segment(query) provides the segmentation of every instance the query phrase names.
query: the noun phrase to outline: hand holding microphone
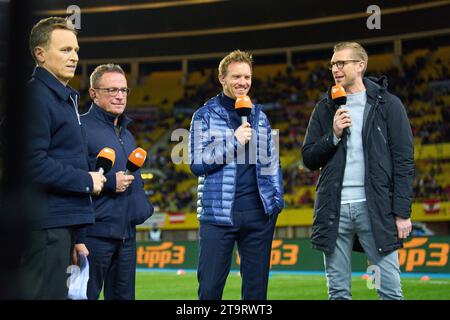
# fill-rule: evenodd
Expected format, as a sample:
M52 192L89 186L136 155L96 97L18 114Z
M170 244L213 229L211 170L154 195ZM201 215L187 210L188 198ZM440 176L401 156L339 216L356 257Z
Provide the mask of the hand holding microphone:
M132 151L128 158L125 172L121 171L116 173L116 192L124 192L131 184L135 178L131 173L136 171L143 166L146 159L147 153L144 149L138 147Z
M250 98L247 96L238 96L235 103L235 108L238 114L241 118L242 125L238 127L235 133L235 136L241 145L244 145L251 140L252 135L251 126L247 121L247 117L251 114L252 104Z
M250 124L247 122L244 123L236 129L235 134L236 139L238 140L241 145L245 145L247 143L251 140L252 132L252 130Z
M95 189L91 192L95 195L99 195L106 181L104 174L110 171L114 164L115 160L115 151L110 148L103 148L97 156L96 167L96 172L89 172L92 178L93 182L93 187Z
M335 84L331 89L331 96L334 103L339 107L335 114L333 122L333 131L337 138L341 138L344 132L347 132L348 136L350 134L351 118L350 120L349 110L343 107L347 103L347 98L345 90L340 84Z
M134 179L134 176L130 174L128 174L123 171L118 171L120 172L116 172L116 192L119 193L123 192L130 186Z

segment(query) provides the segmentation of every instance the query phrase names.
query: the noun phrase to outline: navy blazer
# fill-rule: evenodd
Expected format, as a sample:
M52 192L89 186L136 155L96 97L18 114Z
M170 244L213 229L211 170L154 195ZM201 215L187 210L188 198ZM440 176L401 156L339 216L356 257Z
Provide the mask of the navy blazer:
M95 224L87 228L87 236L92 236L116 239L125 239L135 236L134 227L142 223L153 214L153 207L148 198L145 194L141 177L140 170L133 173L135 179L125 192L120 193L116 193L116 172L126 170L126 164L129 155L136 147L135 139L127 128L127 126L131 120L124 115L120 115L118 123L120 130L119 134L116 134L114 123L115 116L108 113L94 103L88 112L81 116L81 121L86 131L88 139L88 149L90 168L95 170L96 157L100 150L106 147L114 149L116 156L114 165L110 171L104 176L108 179L103 189L99 196L93 196L95 211ZM80 235L77 242L84 242L84 235Z
M70 87L66 87L44 68L37 66L32 77L26 87L32 114L30 128L30 146L27 163L29 176L42 192L41 215L36 214L33 218L33 224L39 229L72 226L90 224L94 222L94 215L91 197L93 186L92 178L89 174L86 137L79 119L78 108L78 93Z

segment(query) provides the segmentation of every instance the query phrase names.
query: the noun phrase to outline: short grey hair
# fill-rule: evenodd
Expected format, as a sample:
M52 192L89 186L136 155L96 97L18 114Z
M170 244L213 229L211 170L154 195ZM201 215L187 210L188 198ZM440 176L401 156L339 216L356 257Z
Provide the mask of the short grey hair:
M91 88L95 88L97 86L100 79L105 73L119 73L125 76L125 73L120 65L109 63L111 64L104 64L97 66L90 76L90 84Z

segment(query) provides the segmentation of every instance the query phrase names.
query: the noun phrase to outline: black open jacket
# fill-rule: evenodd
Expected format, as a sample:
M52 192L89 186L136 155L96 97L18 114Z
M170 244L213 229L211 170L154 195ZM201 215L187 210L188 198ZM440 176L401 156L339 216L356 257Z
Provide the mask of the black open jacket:
M413 193L414 161L413 136L406 111L399 99L387 91L387 80L384 76L378 79L368 78L363 79L366 88L367 100L362 133L365 167L365 189L368 209L372 228L377 248L380 253L388 253L402 247L402 242L398 237L395 220L395 216L410 217ZM334 251L338 232L342 184L346 162L347 142L346 134L337 145L333 145L333 120L337 107L332 100L329 91L327 96L316 105L310 119L302 150L303 161L305 166L312 170L320 169L320 176L317 182L312 235L312 244L314 248L330 253ZM356 240L354 250L362 250Z

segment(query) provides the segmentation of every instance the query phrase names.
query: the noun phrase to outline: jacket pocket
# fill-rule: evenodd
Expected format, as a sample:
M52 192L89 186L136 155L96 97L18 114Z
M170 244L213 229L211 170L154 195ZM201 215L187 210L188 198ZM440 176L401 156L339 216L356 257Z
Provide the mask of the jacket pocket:
M89 169L88 166L88 161L82 155L78 154L73 154L75 155L51 155L50 157L54 159L64 165L68 165L78 169L83 169L87 171Z
M138 225L144 223L147 219L153 215L154 210L153 205L148 201L147 197L143 191L137 190L133 190L133 192L129 202L130 224L133 226Z
M117 197L102 196L98 197L94 197L95 220L96 222L103 221L101 222L109 221L107 222L115 221L116 217L115 216L117 211L121 211L120 203L115 200ZM125 210L123 210L123 214L125 214Z
M319 223L323 223L323 222L328 220L331 202L330 195L324 192L318 191L320 192L316 192L316 196L314 204L314 224Z
M80 210L90 208L91 204L91 200L89 195L80 193L62 192L52 192L47 194L47 201L49 208L77 208Z
M316 192L316 198L314 204L314 209L312 230L311 239L312 243L318 246L323 247L327 247L330 245L329 240L329 229L330 227L329 222L329 218L334 207L331 198L330 194L322 192Z

